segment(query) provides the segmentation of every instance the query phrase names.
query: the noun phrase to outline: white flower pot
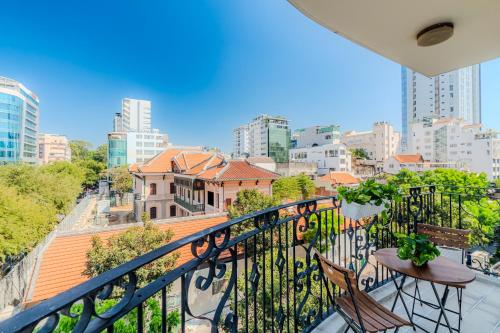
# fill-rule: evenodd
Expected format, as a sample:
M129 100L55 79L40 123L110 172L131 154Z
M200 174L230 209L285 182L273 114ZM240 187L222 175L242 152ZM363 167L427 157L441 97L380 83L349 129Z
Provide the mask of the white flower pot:
M368 203L363 205L353 202L348 204L344 198L341 206L343 215L352 219L357 220L365 217L369 217L380 214L385 208L385 204L383 203L379 206L374 205L376 204Z

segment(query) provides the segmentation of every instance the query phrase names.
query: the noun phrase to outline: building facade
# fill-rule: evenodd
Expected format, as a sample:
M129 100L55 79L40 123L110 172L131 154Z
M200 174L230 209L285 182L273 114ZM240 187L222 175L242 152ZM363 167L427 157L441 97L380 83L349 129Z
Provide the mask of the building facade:
M480 124L472 124L460 119L447 118L438 120L434 119L427 121L412 124L411 129L412 136L409 139L409 150L422 155L424 160L434 163L443 163L452 165L456 168L476 172L484 172L488 175L489 179L495 179L498 175L496 169L496 162L500 157L500 152L498 146L498 133L491 131L482 132Z
M129 165L135 163L142 163L147 161L163 151L168 147L168 135L159 133L158 129L151 132L114 132L108 134L108 167L111 168L124 165Z
M339 143L341 135L340 130L340 126L336 125L329 125L327 126L315 126L306 128L298 129L293 132L291 144L292 148L301 148L312 147L330 144Z
M233 158L248 157L249 155L250 148L249 145L249 125L243 125L233 130Z
M71 150L68 139L65 135L47 134L40 134L38 138L39 152L39 164L46 164L57 161L71 161Z
M302 163L315 163L317 167L317 171L319 175L323 175L331 171L336 171L351 172L351 154L345 145L341 143L332 143L319 146L314 146L302 148L298 148L290 149L290 161Z
M267 156L273 158L276 163L288 162L288 155L290 147L290 132L288 120L283 117L278 116L274 117L265 114L257 117L249 124L241 126L240 128L247 126L248 128L248 156L252 157L263 156ZM236 129L233 131L233 154L236 158L238 151L234 149L238 144L237 139L241 137L241 132ZM235 131L239 135L234 135Z
M145 164L131 166L130 170L133 175L135 200L134 209L136 218L139 219L143 212L147 212L152 219L161 219L174 217L221 213L234 203L238 192L244 189L256 189L263 193L272 195L272 182L280 176L275 173L251 164L244 160L226 160L223 155L215 152L207 152L196 150L189 150L167 149Z
M371 131L361 132L350 131L342 134L341 142L346 145L348 149L364 149L368 155L369 159L379 162L381 162L398 153L400 146L400 134L395 130L393 126L386 122L375 122Z
M151 101L126 98L122 99L122 105L121 118L122 124L117 126L119 129L121 126L121 131L140 132L149 132L152 130L151 113ZM115 117L115 121L119 121L119 118Z
M470 124L476 124L481 123L480 78L480 65L474 65L430 78L404 67L401 70L402 94L402 151L408 150L410 133L412 124L429 119L452 118L461 119Z
M0 163L9 163L24 162L34 164L38 163L38 149L39 113L39 101L38 97L23 85L17 81L4 77L0 77Z

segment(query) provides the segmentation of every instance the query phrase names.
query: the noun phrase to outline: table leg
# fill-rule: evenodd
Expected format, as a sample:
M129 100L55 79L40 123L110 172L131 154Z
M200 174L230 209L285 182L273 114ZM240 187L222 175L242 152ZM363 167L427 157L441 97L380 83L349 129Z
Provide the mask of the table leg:
M446 314L445 310L445 306L447 299L449 288L450 287L446 286L445 289L442 300L440 298L434 283L430 282L437 301L441 311L439 315L434 333L436 333L438 330L440 326L441 317L444 317L446 323L450 333L453 333L452 329Z
M399 298L400 298L405 310L411 324L414 331L416 331L416 329L409 311L402 295L402 292L407 275L403 275L401 282L398 287L398 285L391 270L389 270L393 283L394 283L397 290L396 298L395 299L391 309L391 312L393 312L397 303L398 299Z

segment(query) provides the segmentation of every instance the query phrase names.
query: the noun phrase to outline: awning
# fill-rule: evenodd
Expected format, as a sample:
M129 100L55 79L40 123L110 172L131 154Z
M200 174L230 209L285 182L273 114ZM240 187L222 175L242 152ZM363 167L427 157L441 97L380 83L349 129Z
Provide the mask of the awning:
M500 0L494 0L363 0L288 0L305 15L334 32L387 58L428 76L432 76L500 57ZM427 28L440 23L450 23L453 27L453 35L442 43L425 47L417 45L417 35Z

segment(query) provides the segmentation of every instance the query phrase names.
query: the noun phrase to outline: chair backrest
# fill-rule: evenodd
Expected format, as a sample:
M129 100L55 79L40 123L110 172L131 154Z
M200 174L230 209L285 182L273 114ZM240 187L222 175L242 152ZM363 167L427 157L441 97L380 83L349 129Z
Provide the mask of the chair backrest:
M341 289L348 291L349 290L348 283L350 283L353 291L358 290L357 281L356 277L353 271L335 264L331 261L320 254L316 252L316 255L319 260L323 273L328 279L330 281Z
M429 240L436 245L441 246L445 246L464 250L469 248L469 236L471 232L470 230L455 229L451 228L443 227L432 225L419 223L417 226L417 233L427 235Z

